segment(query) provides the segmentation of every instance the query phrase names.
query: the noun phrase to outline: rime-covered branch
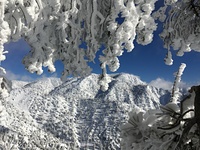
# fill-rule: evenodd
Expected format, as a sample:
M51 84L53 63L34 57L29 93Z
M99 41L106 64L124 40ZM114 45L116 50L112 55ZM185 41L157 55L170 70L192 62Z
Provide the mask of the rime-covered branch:
M164 47L168 49L168 51L167 56L165 60L166 64L170 65L173 63L172 56L172 55L170 51L171 47L175 50L177 50L177 55L179 56L183 56L185 52L189 52L192 50L196 50L194 51L200 52L200 43L199 39L200 35L200 19L199 15L200 13L199 9L200 3L198 0L180 0L182 1L173 0L169 1L165 0L165 6L159 9L154 15L155 18L159 18L164 23L163 27L163 31L160 35L164 42ZM165 18L167 19L162 19Z
M0 61L5 60L3 45L4 44L10 41L16 41L23 37L32 48L29 54L24 58L23 62L27 70L32 73L43 74L43 67L48 67L49 72L54 72L56 69L54 65L56 60L61 60L64 65L62 77L63 79L69 75L79 76L82 75L88 75L92 69L88 65L88 61L94 61L97 52L102 44L105 48L101 57L100 55L101 67L105 71L107 65L111 71L116 71L120 65L118 57L121 56L124 50L132 51L134 47L133 43L137 36L137 43L145 45L151 42L153 37L153 31L155 31L157 26L152 17L151 14L154 9L154 5L157 0L148 1L118 0L104 0L100 1L94 0L73 0L28 0L24 1L16 0L1 0L0 26L0 48ZM116 19L120 13L124 19L120 24ZM79 48L83 41L88 45L84 48Z
M178 72L175 73L175 78L172 90L171 99L170 101L174 103L177 103L177 101L181 93L179 91L179 87L178 87L181 80L181 77L186 66L186 64L182 63L180 67L179 68Z

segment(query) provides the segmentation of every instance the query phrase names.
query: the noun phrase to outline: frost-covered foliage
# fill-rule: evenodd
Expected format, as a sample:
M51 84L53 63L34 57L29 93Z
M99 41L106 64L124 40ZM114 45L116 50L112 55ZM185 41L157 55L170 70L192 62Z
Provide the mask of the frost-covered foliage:
M185 52L189 52L192 50L196 50L194 51L200 52L200 39L199 41L200 35L200 1L198 0L165 0L165 5L158 10L154 15L155 18L159 18L160 21L164 22L163 31L160 35L164 42L164 47L168 49L168 53L166 59L165 58L166 64L170 64L169 65L173 63L172 56L172 55L170 51L171 46L174 50L177 50L177 55L179 56L183 56Z
M130 116L128 123L124 125L121 129L122 129L121 135L122 139L121 144L122 150L152 150L191 150L198 149L199 139L198 131L196 124L194 126L194 116L191 116L185 120L184 117L187 113L191 112L189 110L182 114L180 112L180 108L177 104L173 103L169 103L166 105L161 107L161 110L150 110L145 112L143 111L134 110L130 113L129 118ZM189 131L186 130L189 128Z

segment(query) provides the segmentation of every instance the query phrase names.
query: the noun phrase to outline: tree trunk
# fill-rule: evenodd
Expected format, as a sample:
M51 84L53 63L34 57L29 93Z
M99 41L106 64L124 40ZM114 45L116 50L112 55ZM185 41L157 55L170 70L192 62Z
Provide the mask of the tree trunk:
M195 90L194 90L196 95L195 96L194 106L195 114L196 122L198 126L198 130L200 131L200 86L195 86Z

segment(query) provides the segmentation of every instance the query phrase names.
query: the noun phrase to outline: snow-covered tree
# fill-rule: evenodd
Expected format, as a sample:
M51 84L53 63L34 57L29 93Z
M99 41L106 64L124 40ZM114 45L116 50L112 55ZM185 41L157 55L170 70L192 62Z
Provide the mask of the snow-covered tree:
M118 57L122 55L125 49L129 52L134 49L134 41L140 44L145 45L151 43L153 38L153 33L157 27L156 19L159 19L163 24L163 31L160 35L164 42L164 45L168 50L167 58L165 60L167 64L172 64L172 60L171 56L170 47L178 51L179 56L188 51L193 50L199 51L199 4L199 0L162 0L163 4L159 4L160 8L155 11L155 5L158 0L103 0L99 1L95 0L8 0L0 0L0 62L6 59L4 47L3 45L12 41L16 41L22 38L31 46L31 50L23 60L26 69L32 73L42 74L43 67L47 67L50 72L56 71L54 64L56 60L61 60L64 65L62 79L69 75L79 76L80 75L88 75L92 69L88 66L88 62L94 61L98 51L102 44L105 48L99 58L101 63L102 73L100 84L103 90L107 89L110 79L106 74L106 65L111 71L115 71L119 68L120 64ZM86 43L85 47L81 48L81 43Z

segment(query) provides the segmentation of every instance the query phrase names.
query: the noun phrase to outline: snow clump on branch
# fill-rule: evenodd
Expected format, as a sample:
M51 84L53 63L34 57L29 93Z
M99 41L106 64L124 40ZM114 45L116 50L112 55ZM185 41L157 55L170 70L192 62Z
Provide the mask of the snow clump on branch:
M177 50L177 56L183 56L185 52L189 52L192 50L199 52L200 52L200 8L199 10L200 5L200 1L196 0L183 0L179 1L175 0L165 0L165 6L160 8L160 9L153 14L154 18L158 19L162 22L164 22L163 28L164 28L160 36L164 42L164 47L168 49L168 51L167 56L165 60L166 64L171 65L173 64L172 55L170 51L171 47L175 50ZM166 9L169 8L168 10Z

